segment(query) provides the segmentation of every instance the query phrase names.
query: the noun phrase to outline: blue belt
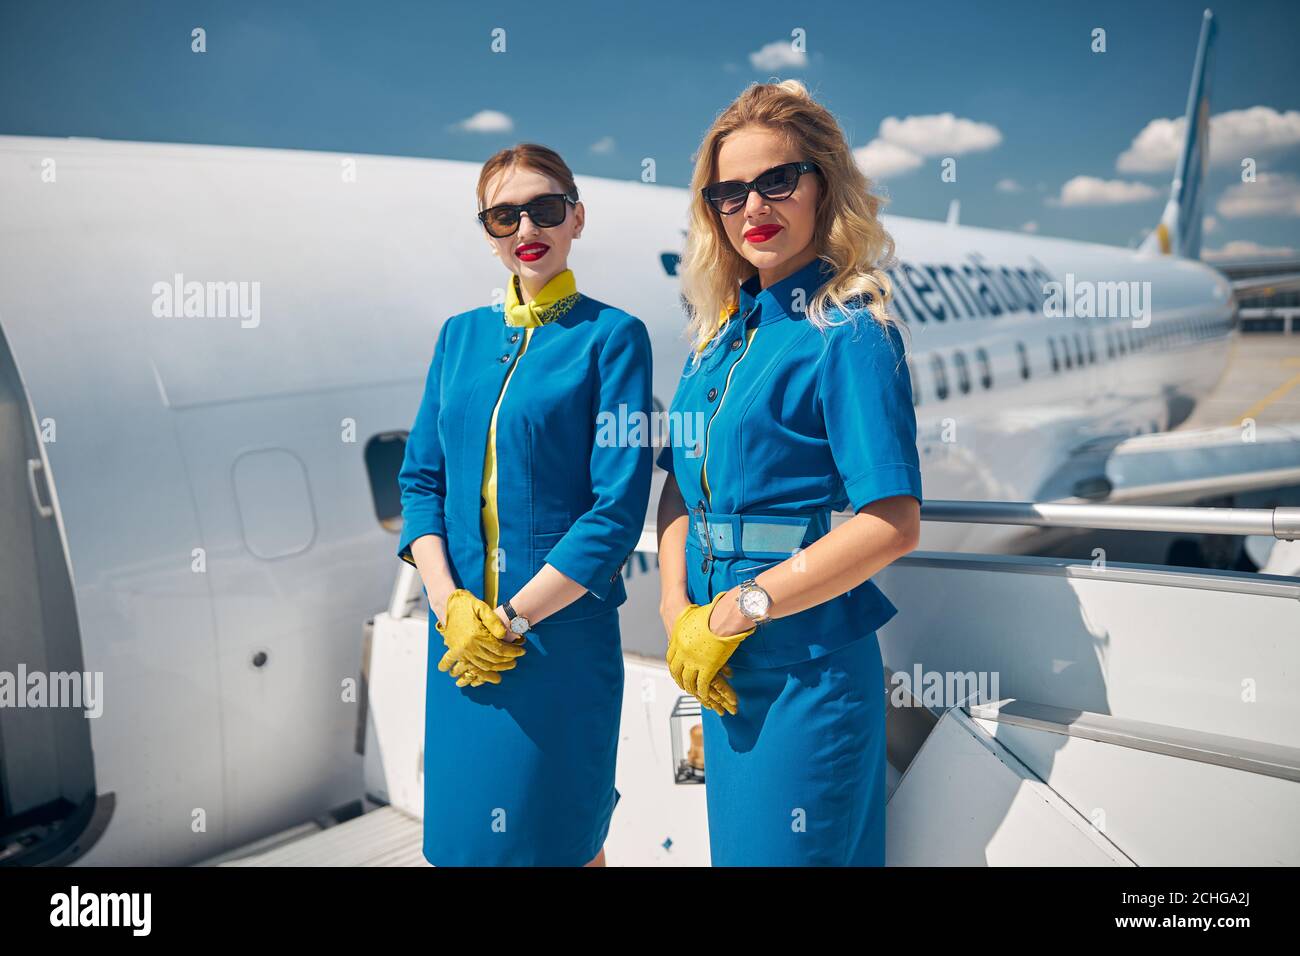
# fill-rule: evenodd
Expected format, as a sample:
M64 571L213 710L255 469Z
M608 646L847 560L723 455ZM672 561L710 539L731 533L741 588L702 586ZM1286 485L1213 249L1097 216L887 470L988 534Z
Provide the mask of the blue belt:
M768 515L762 514L731 514L705 511L702 500L695 508L689 509L690 521L689 534L704 554L704 570L719 557L743 557L757 559L790 557L804 544L810 524L815 524L816 538L828 530L830 509L826 508L791 514Z

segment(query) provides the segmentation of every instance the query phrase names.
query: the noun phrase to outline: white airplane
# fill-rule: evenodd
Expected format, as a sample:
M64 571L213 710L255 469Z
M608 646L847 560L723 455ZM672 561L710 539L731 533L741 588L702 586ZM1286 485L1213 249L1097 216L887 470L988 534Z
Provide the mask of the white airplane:
M211 857L356 798L361 757L355 752L361 624L383 604L396 572L397 472L441 320L499 295L506 279L473 219L477 163L279 150L0 136L0 691L28 700L28 674L102 674L102 695L81 709L8 704L0 709L0 863L181 864ZM1238 434L1169 435L1221 376L1235 332L1233 286L1198 259L1212 21L1206 18L1187 110L1189 135L1154 247L1132 250L889 216L899 248L897 311L909 326L926 497L940 499L1177 501L1300 480L1300 430L1262 427L1248 444ZM676 267L688 199L684 189L579 176L589 223L570 260L582 290L642 317L655 340L655 396L666 406L686 352ZM927 527L926 549L1011 547L1012 531L941 523ZM662 642L657 617L624 615L629 641ZM653 565L642 556L624 571L642 590L654 588ZM1086 288L1118 314L1087 317ZM1048 312L1055 282L1062 317Z

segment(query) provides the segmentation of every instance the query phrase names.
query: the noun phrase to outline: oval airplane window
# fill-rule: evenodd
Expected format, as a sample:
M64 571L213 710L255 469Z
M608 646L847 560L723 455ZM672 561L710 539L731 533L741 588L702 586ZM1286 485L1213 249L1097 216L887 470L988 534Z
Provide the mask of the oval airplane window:
M970 393L971 383L968 365L965 354L959 351L954 353L954 364L957 372L958 384L960 391L964 394Z
M986 390L992 388L992 374L991 365L987 351L983 347L976 349L976 358L979 365L980 378L981 386Z
M935 382L935 394L937 399L942 400L947 398L949 390L945 365L941 355L934 354L931 361L932 371Z
M372 503L376 518L383 529L397 533L401 531L402 513L398 477L404 458L408 432L394 432L376 434L367 443L363 454L372 497Z

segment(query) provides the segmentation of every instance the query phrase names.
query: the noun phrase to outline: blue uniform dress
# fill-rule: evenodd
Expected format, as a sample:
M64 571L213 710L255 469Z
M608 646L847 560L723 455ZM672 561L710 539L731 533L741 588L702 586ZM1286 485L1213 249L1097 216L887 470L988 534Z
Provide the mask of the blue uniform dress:
M791 557L828 531L830 513L898 495L922 496L910 380L901 337L892 325L887 331L863 308L830 311L836 326L822 332L805 319L802 308L832 273L819 259L760 292L756 276L740 285L738 308L710 342L697 366L689 357L670 409L671 447L661 450L657 463L673 473L692 516L686 547L688 598L697 605ZM758 625L730 658L739 712L721 717L703 710L706 793L713 865L884 865L885 769L885 684L876 630L897 611L871 580L821 605Z
M461 687L436 667L445 650L430 614L425 741L424 857L434 865L585 865L601 850L618 796L614 776L624 678L617 608L627 599L621 569L642 532L653 468L650 429L652 367L649 335L639 318L580 294L555 320L528 330L507 324L501 309L488 306L450 317L439 331L420 409L408 439L400 479L404 523L397 554L410 562L410 542L428 533L444 537L454 582L484 597L486 549L482 513L486 443L494 406L499 537L496 561L500 599L510 598L547 563L584 585L588 593L535 625L526 637L527 651L497 684Z

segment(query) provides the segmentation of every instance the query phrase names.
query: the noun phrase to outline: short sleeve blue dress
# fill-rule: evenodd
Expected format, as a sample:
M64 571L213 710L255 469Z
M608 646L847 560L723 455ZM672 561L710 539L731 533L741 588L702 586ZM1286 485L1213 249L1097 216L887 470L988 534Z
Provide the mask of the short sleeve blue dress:
M397 554L410 562L410 543L428 533L444 538L455 584L494 604L515 594L546 562L588 588L587 594L532 627L524 654L498 684L460 687L436 666L445 649L430 614L424 754L424 857L434 865L582 866L599 854L619 795L613 784L624 679L618 610L627 598L621 569L642 533L653 465L650 435L603 428L609 420L649 420L652 409L650 340L641 320L581 293L567 297L536 328L513 327L500 309L487 306L448 318L438 336L423 396L399 473L404 522ZM489 434L494 434L494 460L485 471ZM497 498L489 510L484 493L490 487ZM485 528L489 511L501 518Z
M671 444L660 452L658 463L673 474L691 514L686 550L688 598L705 605L718 593L793 556L829 530L831 513L903 494L922 499L910 378L898 329L880 325L865 308L831 311L832 327L820 330L805 318L805 306L832 273L828 262L818 259L761 291L756 276L740 285L738 305L694 363L688 358L670 409ZM883 865L885 829L885 683L876 630L898 612L872 580L804 612L761 623L730 658L739 713L720 717L706 708L702 715L711 858L714 865Z

